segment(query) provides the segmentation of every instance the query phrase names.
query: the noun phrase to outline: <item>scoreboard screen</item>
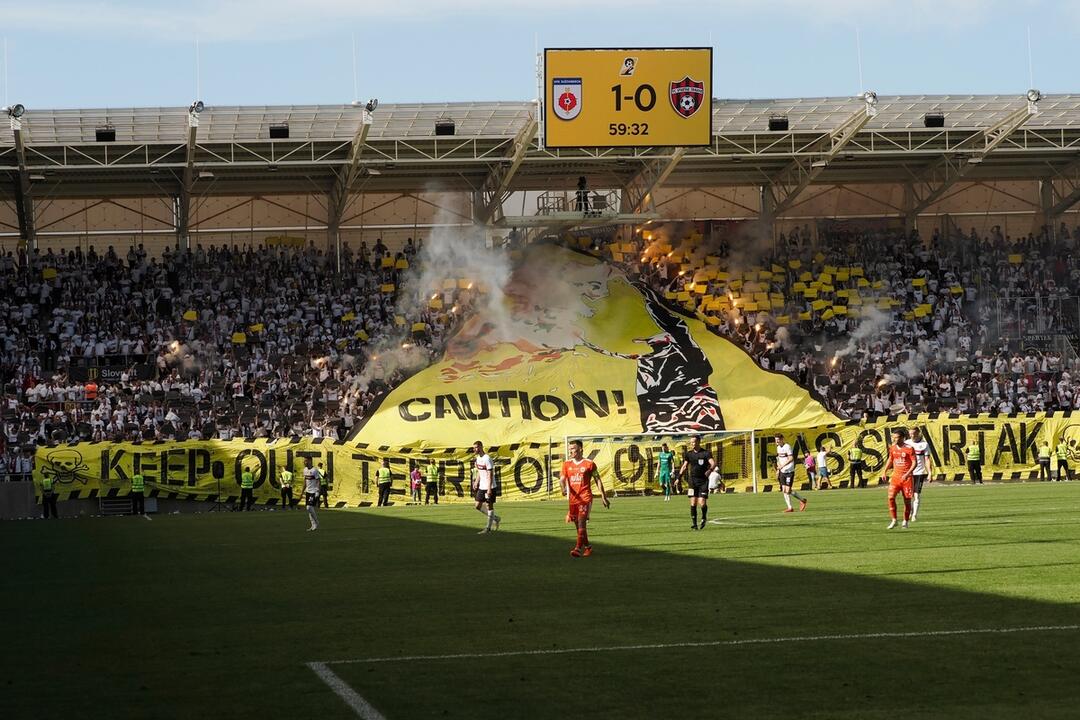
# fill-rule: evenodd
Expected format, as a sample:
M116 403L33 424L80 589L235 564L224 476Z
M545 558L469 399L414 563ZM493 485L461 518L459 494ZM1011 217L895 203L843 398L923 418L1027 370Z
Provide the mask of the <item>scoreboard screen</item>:
M590 147L706 146L711 143L712 88L712 48L544 49L544 144L553 148Z

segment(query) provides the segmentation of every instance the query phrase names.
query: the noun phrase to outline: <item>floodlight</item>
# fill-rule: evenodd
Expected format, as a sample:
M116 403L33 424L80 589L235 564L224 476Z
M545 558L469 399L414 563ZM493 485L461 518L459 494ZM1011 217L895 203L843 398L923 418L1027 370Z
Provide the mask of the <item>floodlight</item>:
M200 100L195 100L189 107L189 113L198 114L202 113L205 108L205 104Z
M1039 102L1042 98L1041 92L1037 89L1032 88L1028 90L1026 94L1027 101L1031 103L1035 103Z
M365 108L368 112L374 112L377 108L379 104L378 99L372 98L367 101Z
M25 107L21 104L17 103L11 106L4 107L3 111L7 113L9 117L16 119L21 118L25 112Z

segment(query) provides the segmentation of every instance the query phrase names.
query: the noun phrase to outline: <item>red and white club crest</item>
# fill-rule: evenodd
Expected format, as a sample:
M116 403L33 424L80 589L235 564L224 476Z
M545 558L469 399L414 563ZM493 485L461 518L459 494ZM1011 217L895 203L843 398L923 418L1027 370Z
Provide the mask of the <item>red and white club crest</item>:
M669 97L673 108L682 118L688 118L692 116L701 108L705 101L704 92L704 83L696 81L687 76L679 81L672 81L669 86Z
M551 100L555 115L562 120L572 120L580 114L582 107L582 78L554 78L552 82L552 96Z

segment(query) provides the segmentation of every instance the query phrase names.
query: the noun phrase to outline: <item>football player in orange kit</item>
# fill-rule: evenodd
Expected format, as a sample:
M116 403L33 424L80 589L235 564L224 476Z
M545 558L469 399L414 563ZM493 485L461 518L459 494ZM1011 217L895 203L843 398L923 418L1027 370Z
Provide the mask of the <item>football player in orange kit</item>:
M889 448L889 458L883 470L883 481L888 475L888 469L893 468L892 476L889 482L888 499L890 509L891 521L887 529L893 529L897 522L897 514L896 495L902 492L904 499L904 519L901 527L906 530L911 515L914 493L913 473L916 462L916 455L914 449L905 444L907 434L905 430L898 428L892 431L892 444Z
M591 460L582 458L582 444L580 440L571 440L569 444L570 459L564 462L560 478L564 495L568 496L569 504L568 522L574 522L577 529L577 543L570 553L572 557L589 556L593 552L588 538L587 525L593 497L592 490L592 483L595 479L603 503L606 508L611 507L597 467Z

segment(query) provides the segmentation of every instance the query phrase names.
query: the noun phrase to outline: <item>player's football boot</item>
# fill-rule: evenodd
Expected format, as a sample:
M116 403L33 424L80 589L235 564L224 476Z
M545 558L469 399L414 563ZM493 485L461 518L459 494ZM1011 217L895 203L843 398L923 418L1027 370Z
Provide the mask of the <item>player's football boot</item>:
M592 553L592 549L591 545L588 545L583 548L582 553L583 557L589 557Z
M905 519L902 523L901 528L904 529L908 529L910 523L906 520Z
M793 508L790 508L790 507L783 510L784 513L790 513L794 512Z
M576 545L570 552L571 557L581 557L582 553L581 548Z
M807 504L807 499L802 499L804 500L800 500L800 504L799 508L800 512L805 511Z
M888 526L887 525L887 530L890 530L895 528L897 524L897 521L893 518Z

